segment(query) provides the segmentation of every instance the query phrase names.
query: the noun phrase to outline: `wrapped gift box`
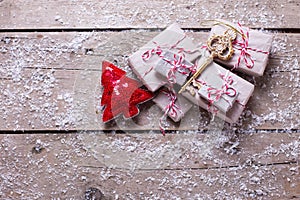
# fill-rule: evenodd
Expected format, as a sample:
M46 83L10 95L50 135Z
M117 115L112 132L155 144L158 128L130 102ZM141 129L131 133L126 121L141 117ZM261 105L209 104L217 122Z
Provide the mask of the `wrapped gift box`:
M151 91L156 91L164 85L167 84L170 88L170 83L167 78L163 76L154 69L159 68L164 69L165 65L169 65L169 61L173 60L172 56L176 53L176 55L181 56L184 60L184 64L194 67L190 62L195 60L201 56L201 51L191 38L187 37L182 29L175 23L170 26L155 37L136 52L130 56L128 60L129 64L134 72L147 88ZM168 116L176 122L180 120L189 109L191 108L192 104L187 100L180 95L178 95L174 108L180 108L177 116L173 117L169 111ZM161 109L164 111L169 102L169 97L162 92L161 91L154 100ZM175 71L176 81L183 83L186 79L190 70L184 70L185 74L184 78L179 79L178 73L182 74L181 68L178 72ZM174 53L169 53L172 51Z
M212 28L209 36L216 35L222 35L228 28L233 27L243 34L238 33L236 38L233 42L233 46L235 51L233 56L230 60L226 61L222 60L216 58L215 61L220 64L230 69L235 69L246 74L256 76L262 76L265 70L268 60L269 53L271 48L271 45L273 40L273 36L259 31L240 26L239 24L235 24L222 20L218 20ZM244 37L241 35L244 34Z
M182 94L187 99L197 105L212 112L218 116L224 119L229 123L233 123L237 121L254 90L254 85L236 75L212 61L206 68L186 89ZM171 62L154 68L158 73L167 79L168 76L173 67L172 61L179 56L169 51L165 57ZM187 80L186 73L174 73L175 80L174 82L180 86L174 87L178 89L184 85ZM203 50L201 58L197 62L198 69L207 60L210 55L207 50ZM166 97L160 97L160 101L156 101L157 105L162 108L168 105L169 99ZM188 72L191 70L184 71L185 69L190 68L195 65L184 61L184 60L180 62L186 66L180 69L180 66L176 68L179 71L184 72ZM188 110L183 108L184 112ZM189 105L187 101L187 105Z
M167 50L173 51L185 57L185 59L191 62L201 55L201 53L198 49L198 46L194 43L192 39L186 36L184 32L179 26L178 24L173 24L155 37L145 45L132 55L128 58L129 64L134 72L148 89L151 91L156 91L167 82L166 78L159 74L154 69L159 63L164 64L164 62L160 62L162 58L162 54Z
M233 97L226 95L218 96L219 91L222 87L224 82L223 78L214 71L215 69L213 68L206 70L210 72L204 74L206 75L204 79L209 83L209 85L203 84L199 82L193 82L194 87L198 87L199 90L197 92L199 95L207 100L214 99L218 99L218 101L213 102L214 106L218 107L221 111L226 112L231 108L238 94L238 93L233 87L235 86L230 86L230 89L228 89L228 92L233 91L236 93ZM166 78L168 82L176 83L181 86L186 82L189 74L191 74L191 71L194 71L195 65L187 61L183 58L179 59L180 56L172 52L168 51L163 56L164 59L155 68L155 70Z
M194 103L207 110L211 110L210 102L208 100L212 98L204 96L209 93L207 88L213 88L213 90L222 90L222 87L227 84L226 88L231 88L228 94L223 92L220 99L225 101L218 104L218 101L212 103L217 110L216 115L221 117L225 119L228 123L234 123L237 121L254 90L254 85L245 80L222 67L216 63L212 61L206 68L195 80L195 81L201 85L198 87L193 83L181 94L185 97ZM199 61L197 66L199 66L206 61L208 54L207 50ZM234 90L234 96L230 95ZM203 85L207 86L202 88L202 84ZM206 93L200 90L206 91Z

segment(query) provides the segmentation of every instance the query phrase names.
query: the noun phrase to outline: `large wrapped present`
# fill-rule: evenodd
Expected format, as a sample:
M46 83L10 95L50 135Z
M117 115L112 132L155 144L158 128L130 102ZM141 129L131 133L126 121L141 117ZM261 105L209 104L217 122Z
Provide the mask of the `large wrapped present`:
M130 65L132 69L139 78L147 88L151 91L156 91L162 86L166 84L167 79L158 73L153 69L158 65L165 63L161 61L165 51L172 51L184 56L186 60L192 62L201 55L198 46L194 43L192 39L186 36L183 30L175 23L170 26L155 37L136 52L130 56L128 60Z
M151 91L156 91L164 85L172 91L173 89L173 83L171 79L163 76L153 69L158 68L164 68L165 65L174 65L179 66L174 72L174 76L185 74L185 77L181 79L172 79L183 83L191 71L194 69L194 65L190 63L201 55L201 51L191 38L189 38L179 26L178 24L174 23L155 37L136 52L130 56L128 60L130 66L134 72L147 88ZM178 109L177 116L173 116L172 112L168 112L168 115L175 121L179 121L192 106L189 102L182 97L178 97L178 99L171 110ZM169 103L170 96L169 98L165 91L160 93L154 100L162 110L166 110ZM178 56L175 58L171 57L174 55ZM189 67L184 69L181 66L185 67Z
M206 66L205 70L189 84L183 92L182 95L195 104L205 109L206 109L214 114L223 118L229 123L233 123L237 121L254 90L254 85L234 74L230 71L222 67L214 62L212 62ZM164 65L163 69L160 67L156 67L155 70L163 76L168 79L170 78L170 72L173 69L171 64ZM173 77L177 80L173 81L181 87L184 85L187 80L186 73L178 73ZM196 65L200 68L207 60L210 55L208 51L204 50L202 57L198 60ZM168 100L165 96L164 100L167 102ZM186 81L180 81L184 78ZM158 102L161 103L162 101Z
M210 36L217 35L222 35L226 30L230 29L234 30L237 34L237 36L233 42L234 53L232 58L228 60L223 60L216 58L215 61L220 64L230 69L234 69L249 75L258 76L262 76L268 63L268 59L273 39L273 36L262 32L257 30L250 29L246 27L241 26L241 24L235 24L228 22L224 20L215 20L215 22L211 29Z

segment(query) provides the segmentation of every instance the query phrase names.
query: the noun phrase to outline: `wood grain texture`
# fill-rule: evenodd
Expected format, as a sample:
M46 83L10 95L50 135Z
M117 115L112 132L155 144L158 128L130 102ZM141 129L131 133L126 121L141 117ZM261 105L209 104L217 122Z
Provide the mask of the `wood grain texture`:
M162 28L176 21L186 28L202 28L201 22L206 19L212 19L221 18L236 22L239 21L248 26L259 28L299 28L299 7L300 9L299 1L272 0L268 0L253 2L252 0L234 1L210 1L206 2L200 1L189 1L183 0L167 1L157 0L149 2L128 0L124 1L114 1L106 0L102 1L82 0L74 0L70 1L62 0L57 1L53 0L32 1L18 0L4 0L0 2L0 28L5 29L50 29L61 28L65 29L80 28L99 28L103 29L114 28Z
M105 134L99 133L69 134L42 134L0 135L1 146L0 150L1 156L0 172L1 198L28 198L32 199L41 198L49 199L58 198L64 198L83 199L85 191L91 186L100 189L108 199L149 198L166 198L171 199L177 197L188 199L202 198L211 199L253 198L264 199L287 199L300 197L299 189L300 185L299 174L299 132L289 133L280 133L234 134L229 137L224 133L218 135L229 139L227 145L218 147L210 141L214 141L216 136L202 134L179 136L171 134L164 137L159 134ZM147 159L143 155L151 156L147 151L153 151L152 156ZM240 143L234 145L236 139Z
M36 1L14 0L0 0L0 199L91 199L86 194L92 187L101 190L105 200L120 199L273 199L300 199L299 157L300 159L300 104L300 75L299 58L300 52L299 17L300 2L296 0L268 0L260 1L244 0L240 1L224 0L213 1L187 0L161 1L105 0L100 1L86 0L44 0ZM220 123L218 127L210 122L207 112L196 107L187 115L181 123L174 124L169 121L170 129L178 130L163 137L158 130L158 119L163 114L151 101L140 107L141 111L139 117L125 122L122 118L105 125L101 122L100 115L96 114L101 96L100 80L102 59L106 59L115 63L128 72L128 76L135 77L127 65L127 57L137 50L167 26L177 21L200 46L207 38L206 26L200 23L205 20L219 18L241 23L252 28L265 29L275 36L268 65L264 77L254 78L240 75L255 84L255 91L238 123L232 126Z
M101 130L108 129L137 130L142 129L147 130L158 129L158 119L162 114L158 107L150 102L141 108L142 112L136 119L124 121L120 116L114 123L105 124L101 123L100 115L95 114L101 97L100 79L101 73L101 62L105 59L116 63L128 71L128 76L134 77L126 62L126 58L158 33L156 32L137 32L128 31L122 32L68 33L2 33L1 40L1 59L0 84L2 92L0 97L7 100L1 102L0 106L3 112L3 116L0 121L2 130L56 130L60 129L83 130ZM290 34L276 33L269 62L265 75L255 79L243 76L257 86L242 119L234 127L246 130L269 129L298 129L300 125L298 120L300 108L298 103L299 95L299 58L299 34ZM195 107L180 124L170 122L170 129L184 130L189 129L207 129L209 121L207 113ZM188 32L187 34L200 44L207 38L207 33L201 32ZM191 124L189 119L198 119Z

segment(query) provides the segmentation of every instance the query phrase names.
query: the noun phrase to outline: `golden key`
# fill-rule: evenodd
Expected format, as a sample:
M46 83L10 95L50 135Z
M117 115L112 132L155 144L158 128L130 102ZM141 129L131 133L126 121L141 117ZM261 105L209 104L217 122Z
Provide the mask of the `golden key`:
M218 58L222 60L229 60L232 56L234 52L234 50L232 45L233 39L234 41L237 35L236 33L233 29L229 29L225 31L223 35L213 35L208 39L207 43L207 47L210 52L210 55L207 59L199 68L193 75L182 87L179 92L179 94L186 90L187 86L201 74L208 65L212 62L214 58Z

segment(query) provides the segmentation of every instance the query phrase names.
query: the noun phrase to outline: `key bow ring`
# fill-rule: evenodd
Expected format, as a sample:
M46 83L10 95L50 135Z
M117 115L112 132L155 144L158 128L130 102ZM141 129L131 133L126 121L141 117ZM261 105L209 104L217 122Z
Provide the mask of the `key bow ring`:
M210 52L212 57L216 57L222 60L229 60L233 55L234 51L232 43L234 39L235 39L237 35L235 31L231 29L227 29L224 33L223 35L213 35L210 37L209 38L207 42L207 47Z

